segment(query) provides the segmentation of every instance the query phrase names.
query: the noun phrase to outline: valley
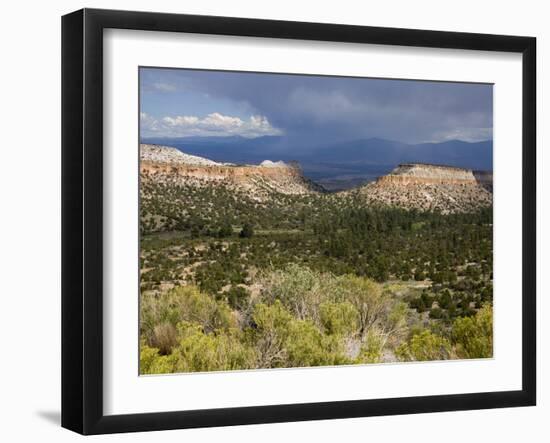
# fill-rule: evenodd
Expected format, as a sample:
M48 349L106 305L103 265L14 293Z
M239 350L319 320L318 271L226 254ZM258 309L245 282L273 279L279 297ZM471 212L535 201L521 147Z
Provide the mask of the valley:
M141 373L152 373L304 366L490 357L492 353L492 173L423 163L402 164L372 182L334 193L305 176L299 164L272 160L239 165L186 154L174 148L142 144L140 165Z

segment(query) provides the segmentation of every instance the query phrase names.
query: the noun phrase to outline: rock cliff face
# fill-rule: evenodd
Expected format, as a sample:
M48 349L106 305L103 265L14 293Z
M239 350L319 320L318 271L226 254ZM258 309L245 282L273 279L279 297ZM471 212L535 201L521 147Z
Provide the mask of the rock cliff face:
M281 196L321 195L326 191L322 187L304 177L300 165L267 160L258 165L239 165L219 163L201 157L185 154L174 148L152 145L141 145L140 173L142 184L142 200L154 198L159 201L172 202L175 209L189 203L185 198L190 192L201 191L216 192L221 189L233 198L251 200L261 204L274 201L282 201ZM332 200L354 196L361 198L359 204L370 206L386 206L446 213L468 212L492 206L492 173L439 165L414 163L400 165L390 173L365 186L329 195Z
M389 174L378 179L380 183L439 184L473 184L477 181L471 170L439 165L419 164L401 164Z
M203 158L182 153L174 148L142 144L140 168L142 180L154 180L158 182L170 182L174 184L179 183L189 185L202 186L210 184L221 184L251 193L260 199L270 192L292 195L298 195L323 192L323 188L304 177L298 165L279 162L264 161L261 165L237 165L219 163Z
M445 213L467 212L492 205L492 173L458 168L438 165L420 164L404 164L399 166L386 176L380 177L377 181L360 188L356 192L371 204L400 207L408 209L435 210Z

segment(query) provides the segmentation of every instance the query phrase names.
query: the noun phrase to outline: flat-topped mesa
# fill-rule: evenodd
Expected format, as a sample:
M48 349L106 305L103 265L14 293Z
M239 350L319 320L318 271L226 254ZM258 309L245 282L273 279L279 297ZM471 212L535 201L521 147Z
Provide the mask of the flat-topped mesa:
M443 213L451 213L475 211L492 205L492 173L473 172L471 169L467 169L448 166L418 163L401 164L388 175L381 177L375 181L360 188L357 193L365 199L369 204L386 206L399 207L406 209L415 209L423 211L439 211Z
M222 183L230 186L235 185L245 190L255 192L271 190L285 194L305 194L313 192L323 192L322 188L304 177L298 164L267 160L258 165L236 165L228 163L220 163L204 158L183 153L177 149L163 146L141 144L140 169L142 175L145 179L156 177L156 181L165 180L170 176L170 180L191 185L204 185L208 183Z
M476 177L471 169L467 169L441 165L418 163L411 163L409 164L401 164L389 174L378 178L377 182L381 185L393 183L391 184L477 184Z

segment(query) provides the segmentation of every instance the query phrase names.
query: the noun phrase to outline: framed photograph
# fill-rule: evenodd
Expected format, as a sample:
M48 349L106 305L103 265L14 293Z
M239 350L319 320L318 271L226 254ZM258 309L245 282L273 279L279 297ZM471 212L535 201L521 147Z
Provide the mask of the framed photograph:
M93 434L536 405L536 321L535 38L233 18L83 9L62 17L62 174L62 426L83 434Z

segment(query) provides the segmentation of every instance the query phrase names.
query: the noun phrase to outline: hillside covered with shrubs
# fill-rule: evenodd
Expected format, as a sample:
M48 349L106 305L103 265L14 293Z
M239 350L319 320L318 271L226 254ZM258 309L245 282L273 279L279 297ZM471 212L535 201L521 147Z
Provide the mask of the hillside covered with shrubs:
M146 374L205 371L374 363L385 361L440 360L454 358L477 358L490 357L492 353L492 311L489 304L483 306L473 315L456 319L443 327L425 327L422 316L409 308L406 302L382 285L368 278L351 275L335 276L329 273L320 273L299 265L291 265L281 270L266 272L258 276L262 289L255 298L245 292L234 299L227 297L214 297L191 285L177 287L161 294L147 294L141 300L141 373Z
M224 181L192 180L148 174L142 176L141 191L140 288L140 370L142 374L374 363L492 357L493 249L492 207L479 207L468 212L444 213L437 210L404 209L385 205L372 205L358 192L330 193L282 193L266 187L260 196Z

